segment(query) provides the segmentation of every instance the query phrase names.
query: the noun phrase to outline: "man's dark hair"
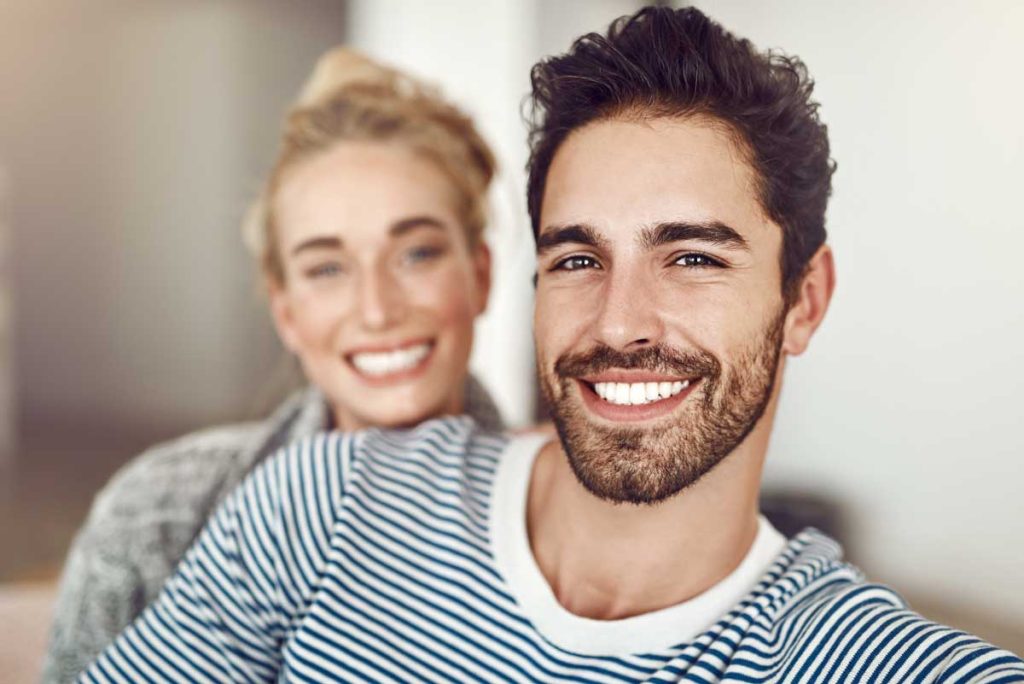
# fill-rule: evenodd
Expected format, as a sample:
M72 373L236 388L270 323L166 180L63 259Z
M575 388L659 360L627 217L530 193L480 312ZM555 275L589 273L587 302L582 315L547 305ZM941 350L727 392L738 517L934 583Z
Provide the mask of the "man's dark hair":
M606 35L591 33L576 40L567 54L542 60L532 68L532 109L528 171L528 206L535 238L539 232L540 214L548 171L556 151L571 132L595 121L617 118L636 120L706 115L729 125L757 175L760 204L768 216L783 228L783 245L781 257L783 293L790 299L809 260L826 239L825 212L835 165L830 159L827 129L818 116L818 104L810 99L813 85L801 60L771 51L762 54L747 40L737 38L695 8L648 7L612 23Z

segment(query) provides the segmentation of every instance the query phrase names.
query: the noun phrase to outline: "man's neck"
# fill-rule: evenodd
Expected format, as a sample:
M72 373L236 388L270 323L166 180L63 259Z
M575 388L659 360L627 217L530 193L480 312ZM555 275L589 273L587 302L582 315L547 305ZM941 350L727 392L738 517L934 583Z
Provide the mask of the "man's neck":
M751 547L757 532L757 501L762 466L771 419L762 422L735 451L697 483L672 498L656 505L613 504L591 495L577 480L558 441L548 444L538 455L531 477L527 506L527 521L531 547L538 565L559 601L571 613L596 619L618 619L659 610L697 596L721 581L739 565Z

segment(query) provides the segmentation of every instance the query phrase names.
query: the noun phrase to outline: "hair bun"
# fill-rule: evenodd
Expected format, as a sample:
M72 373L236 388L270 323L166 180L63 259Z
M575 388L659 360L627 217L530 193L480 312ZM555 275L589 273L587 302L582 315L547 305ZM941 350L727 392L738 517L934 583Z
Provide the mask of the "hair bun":
M346 47L336 47L320 57L312 73L304 85L294 106L300 108L314 106L354 86L368 86L372 88L398 93L409 87L409 79L396 70L378 63L360 52Z

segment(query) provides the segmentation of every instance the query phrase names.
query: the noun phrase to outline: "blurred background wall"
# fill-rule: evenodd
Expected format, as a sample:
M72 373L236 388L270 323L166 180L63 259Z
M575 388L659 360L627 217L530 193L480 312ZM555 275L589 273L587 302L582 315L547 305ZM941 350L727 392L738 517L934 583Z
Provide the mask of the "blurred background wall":
M3 90L0 161L6 168L15 317L16 398L20 432L148 430L171 431L234 417L263 382L275 350L238 236L239 217L271 160L281 113L319 52L341 39L346 6L333 0L302 1L302 12L275 0L235 2L99 0L4 3L0 43Z
M51 579L92 494L118 465L148 443L219 422L256 416L272 404L280 357L236 226L272 159L280 117L319 53L342 40L437 82L476 116L503 163L493 197L492 245L496 255L496 282L489 312L481 324L472 363L514 425L534 416L531 313L532 247L523 202L525 147L520 111L531 63L644 3L622 0L348 0L50 0L7 2L0 7L0 281L13 307L10 324L0 315L0 398L0 436L7 440L0 517L0 580ZM1019 491L1024 469L1024 352L1024 220L1018 205L1024 173L1024 96L1018 71L1024 60L1024 5L1013 0L865 2L706 0L697 5L761 47L779 47L803 57L814 76L839 167L828 222L839 270L839 286L829 317L806 356L791 362L766 477L768 490L820 498L840 512L849 553L873 578L892 583L927 613L1024 652L1024 505Z

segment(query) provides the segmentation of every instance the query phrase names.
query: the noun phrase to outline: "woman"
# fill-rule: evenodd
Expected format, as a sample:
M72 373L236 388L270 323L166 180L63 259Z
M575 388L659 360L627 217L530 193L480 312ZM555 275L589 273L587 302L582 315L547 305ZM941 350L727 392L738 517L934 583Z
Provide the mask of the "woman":
M500 420L486 392L466 374L475 318L486 306L490 274L489 254L482 239L486 192L494 170L493 156L469 119L425 85L342 48L324 55L286 122L281 148L267 185L246 221L246 238L264 273L273 319L282 342L298 358L311 386L261 423L208 430L150 450L125 467L97 498L85 527L78 534L66 564L44 680L70 681L152 601L219 501L259 463L283 445L323 429L354 430L369 426L408 426L439 415L468 412L486 427L500 428Z

